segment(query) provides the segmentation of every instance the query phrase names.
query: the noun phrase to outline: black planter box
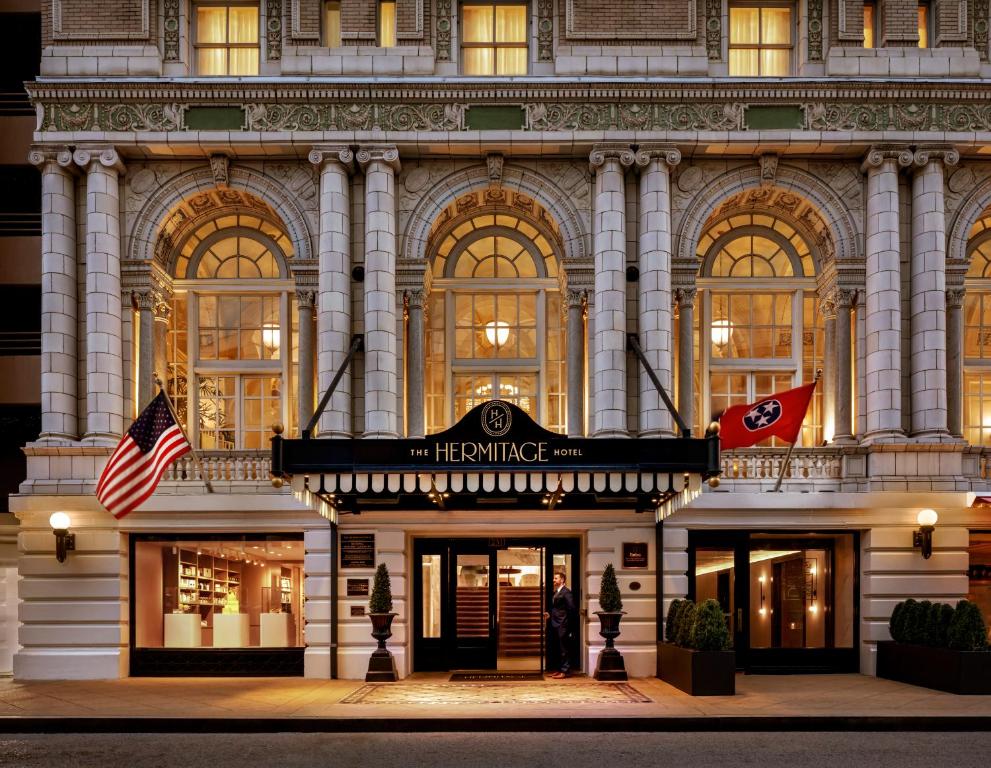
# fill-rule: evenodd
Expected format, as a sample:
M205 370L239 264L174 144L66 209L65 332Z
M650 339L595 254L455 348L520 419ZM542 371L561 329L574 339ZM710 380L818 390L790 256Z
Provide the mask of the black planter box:
M724 696L735 695L735 683L736 667L734 651L699 651L680 647L671 643L663 642L658 644L659 678L685 692L695 696Z
M888 679L956 694L973 695L991 695L991 652L963 651L887 641L877 642L877 677Z

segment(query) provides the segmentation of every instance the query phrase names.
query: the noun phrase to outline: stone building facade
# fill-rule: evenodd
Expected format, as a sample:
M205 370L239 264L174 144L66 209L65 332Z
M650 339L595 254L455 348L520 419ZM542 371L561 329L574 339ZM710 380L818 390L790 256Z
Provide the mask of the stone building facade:
M29 475L10 503L17 520L19 631L13 673L20 678L117 677L176 668L134 663L145 649L172 645L199 646L295 649L307 676L361 677L371 645L359 582L372 571L339 558L337 536L372 534L373 561L390 565L398 615L392 642L401 675L422 669L429 641L479 632L448 613L458 590L544 587L549 569L566 571L581 599L580 665L590 670L602 645L591 617L600 573L612 561L628 598L621 645L633 675L654 674L663 614L674 597L716 598L724 606L745 668L873 671L873 652L896 602L910 596L952 602L969 595L991 612L991 514L984 508L991 437L991 249L991 128L988 0L773 2L614 0L608 8L583 0L488 3L453 0L231 2L44 2L41 76L27 87L38 116L29 160L42 174L42 435L25 447ZM354 516L269 482L271 423L298 435L346 358L356 333L364 342L319 420L318 438L383 441L437 434L494 397L514 403L545 428L575 438L675 438L676 427L646 371L626 347L631 333L696 437L723 410L823 376L780 491L772 493L787 447L775 444L722 453L722 476L679 508L635 509L392 509L371 503ZM120 435L155 392L159 376L204 460L181 459L142 509L117 521L94 499L95 481ZM932 558L922 559L911 536L923 508L939 512ZM77 547L56 563L49 515L68 512ZM486 544L507 554L497 586L481 559ZM220 640L230 613L250 616L237 641ZM646 546L646 562L624 561L627 543ZM291 616L283 641L264 642L268 630ZM486 604L492 628L504 623L495 604ZM218 611L230 594L245 610Z

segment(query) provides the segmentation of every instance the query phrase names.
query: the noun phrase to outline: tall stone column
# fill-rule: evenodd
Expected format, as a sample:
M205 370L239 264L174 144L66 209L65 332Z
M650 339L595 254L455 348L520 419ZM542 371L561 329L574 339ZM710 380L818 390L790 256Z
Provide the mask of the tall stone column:
M865 439L870 440L891 439L902 435L901 388L901 302L899 202L898 177L899 167L909 166L913 159L912 151L900 148L873 147L862 164L867 173L866 294L866 374L865 378L867 406Z
M621 145L597 145L590 154L590 167L595 176L595 185L593 205L594 256L595 272L593 401L595 405L592 437L628 437L627 423L626 312L626 230L625 169L633 164L634 156L630 147Z
M392 145L361 147L356 156L365 174L365 265L364 292L365 428L364 438L398 438L398 370L396 308L396 270L397 248L395 198L395 178L400 168L398 149Z
M697 290L693 288L680 288L675 291L679 309L678 372L678 412L689 429L693 429L694 419L694 308Z
M671 394L672 364L671 233L670 171L681 161L681 153L674 147L642 145L636 153L636 163L641 169L639 183L640 202L639 211L639 334L642 349L666 391ZM671 436L673 432L671 416L646 372L639 369L639 398L640 408L639 433L641 437Z
M316 146L308 157L320 169L320 216L318 257L319 267L317 309L317 367L319 397L323 396L344 360L350 347L352 334L351 285L351 201L349 176L354 168L354 155L347 146ZM350 366L342 375L334 394L319 420L319 436L327 438L349 438L353 433L352 398L352 375Z
M835 399L834 442L852 442L852 389L851 340L851 312L857 291L841 288L836 291L835 356L834 374L835 378Z
M99 444L114 445L123 430L122 314L120 258L121 254L119 211L119 177L125 169L116 150L112 147L95 148L79 148L73 153L74 161L87 172L86 222L87 228L86 244L87 412L87 430L84 440Z
M960 160L957 151L948 147L920 147L915 152L915 170L912 186L912 240L910 310L911 334L911 433L913 437L936 439L947 436L946 299L946 252L944 186L944 165L955 165Z
M835 437L836 424L835 411L837 384L835 372L837 365L837 300L836 289L832 288L819 298L819 302L824 321L824 374L822 382L823 404L822 412L824 436L830 436Z
M406 420L408 437L423 437L425 433L425 392L424 388L425 366L425 305L428 292L424 289L408 290L405 295L405 306L408 314L407 347L407 409Z
M138 312L139 319L137 332L138 340L137 381L138 400L137 407L138 412L145 408L156 393L152 376L155 357L154 340L154 308L156 301L155 293L150 290L135 291L132 297Z
M947 348L946 361L947 423L949 433L953 436L959 437L963 435L963 352L964 320L963 309L965 294L964 288L951 288L946 291L946 317L947 333L946 344Z
M313 414L314 408L314 305L316 301L316 293L312 290L301 289L296 291L298 319L298 429L303 431Z
M170 295L157 291L154 296L155 300L152 311L154 324L153 335L153 364L152 371L162 382L163 386L168 386L169 371L168 366L168 336L171 312ZM158 391L157 385L153 390L156 395Z
M567 432L569 437L580 437L584 435L585 352L585 336L584 323L587 306L587 294L584 290L568 289L565 294L565 302L567 314L567 338L566 359L567 381Z
M29 161L42 170L42 271L41 366L41 441L69 441L78 439L79 431L77 412L77 294L75 167L68 149L34 148L29 155Z

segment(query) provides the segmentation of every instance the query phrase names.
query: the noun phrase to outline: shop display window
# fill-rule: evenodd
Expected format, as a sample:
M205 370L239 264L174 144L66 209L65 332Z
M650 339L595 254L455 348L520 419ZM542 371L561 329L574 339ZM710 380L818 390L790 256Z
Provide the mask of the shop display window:
M229 538L221 539L143 538L135 541L133 570L135 611L134 644L136 648L283 648L302 647L305 643L302 617L303 595L303 543L300 537L285 536L277 538Z

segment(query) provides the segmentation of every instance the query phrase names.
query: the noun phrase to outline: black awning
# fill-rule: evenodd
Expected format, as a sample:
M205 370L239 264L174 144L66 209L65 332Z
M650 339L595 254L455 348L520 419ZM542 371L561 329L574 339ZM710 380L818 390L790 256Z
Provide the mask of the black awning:
M557 507L653 510L680 494L698 489L704 479L719 474L719 444L716 435L701 439L683 438L617 439L569 438L542 428L522 410L507 401L493 400L475 407L448 431L417 439L284 439L278 435L273 439L272 476L287 479L298 494L310 494L339 511L357 512L374 509L480 509L509 506L530 509Z

